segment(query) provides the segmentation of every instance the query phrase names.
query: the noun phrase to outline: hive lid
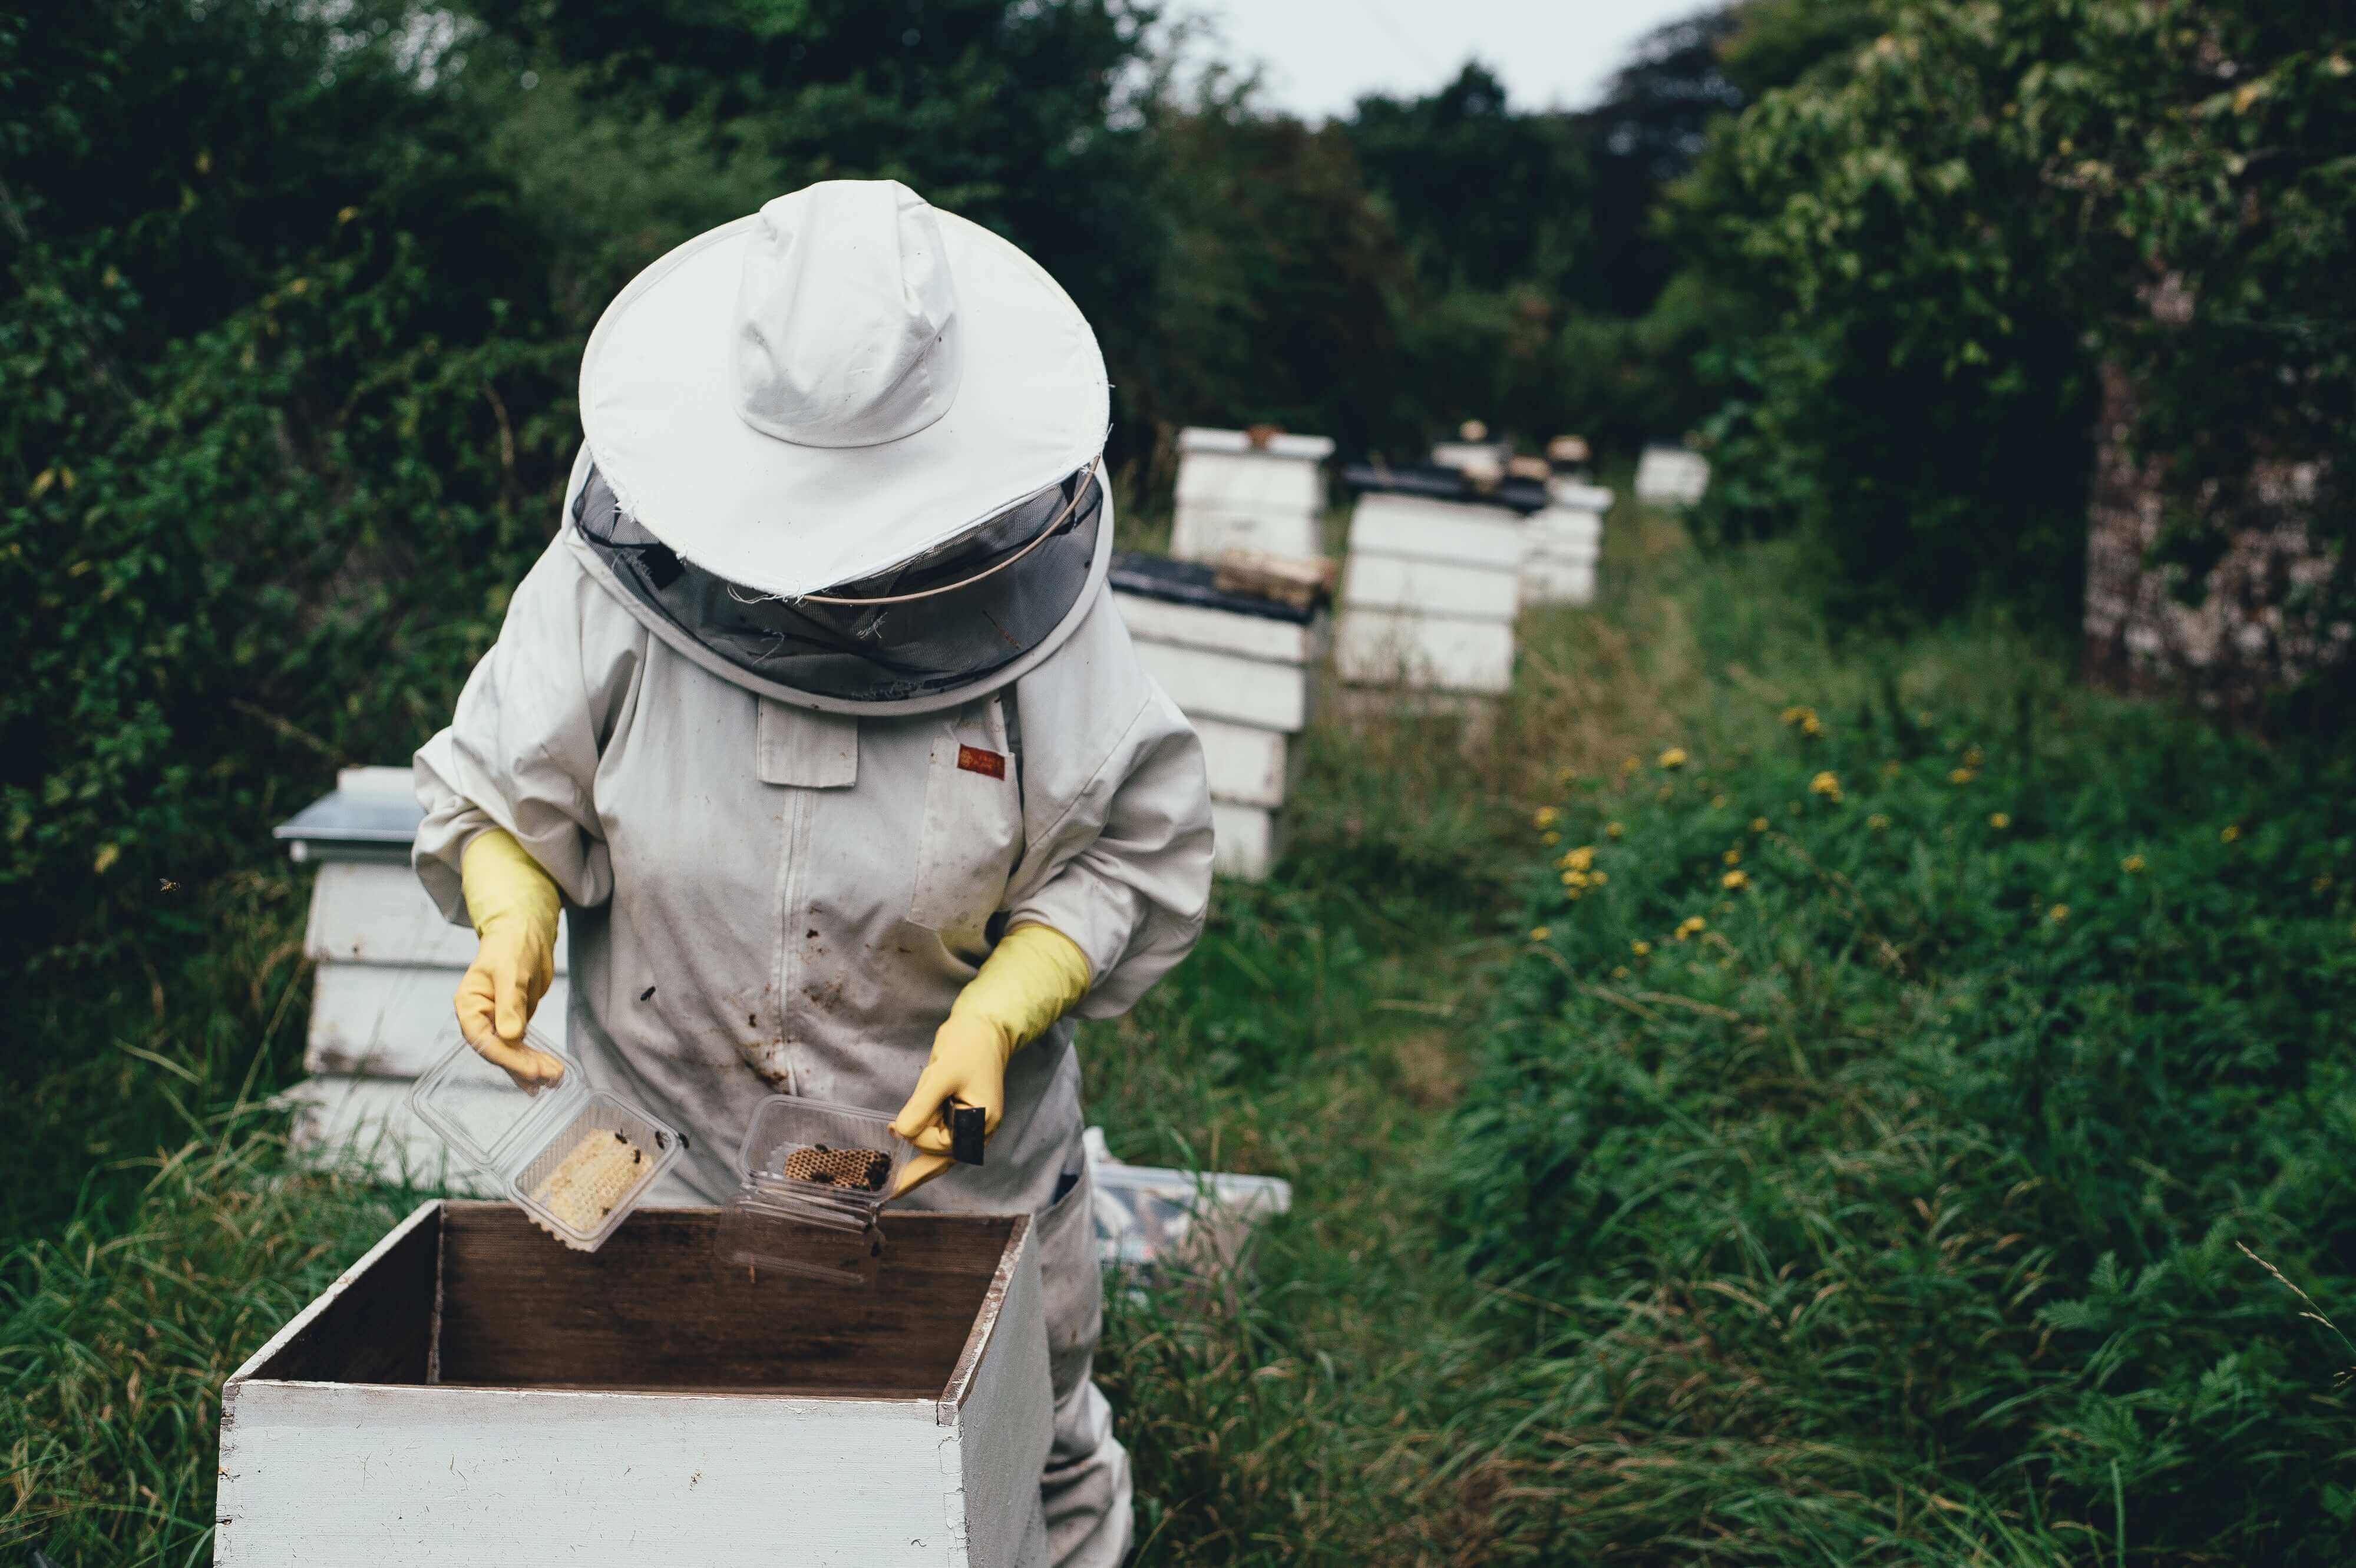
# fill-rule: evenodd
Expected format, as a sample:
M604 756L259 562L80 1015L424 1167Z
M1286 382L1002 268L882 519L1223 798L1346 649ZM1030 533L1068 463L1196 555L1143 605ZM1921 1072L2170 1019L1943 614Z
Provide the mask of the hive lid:
M1345 486L1359 493L1388 493L1505 508L1526 514L1541 510L1548 504L1546 485L1537 480L1507 478L1484 490L1458 470L1439 466L1397 468L1367 464L1352 464L1344 468L1343 476Z
M1141 551L1114 551L1108 581L1114 592L1301 624L1312 624L1317 613L1315 606L1299 606L1276 599L1223 590L1215 585L1216 569L1213 564L1179 560Z
M424 815L414 795L410 768L362 767L339 770L336 790L316 799L272 830L274 838L288 844L295 859L405 859Z

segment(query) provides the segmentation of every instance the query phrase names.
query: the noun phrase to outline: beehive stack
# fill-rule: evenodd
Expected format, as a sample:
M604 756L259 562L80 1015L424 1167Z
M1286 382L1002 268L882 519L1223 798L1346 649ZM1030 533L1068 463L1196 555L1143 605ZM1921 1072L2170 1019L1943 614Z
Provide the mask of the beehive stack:
M1687 507L1697 504L1706 491L1709 475L1709 462L1698 453L1676 446L1654 444L1644 449L1633 484L1637 499L1648 505Z
M1414 490L1373 487L1361 496L1352 517L1335 643L1336 674L1349 687L1485 700L1508 689L1514 661L1514 624L1520 595L1519 578L1528 541L1523 516L1507 506L1451 498L1436 485L1419 484Z
M1604 517L1613 499L1612 490L1559 476L1547 482L1547 506L1531 517L1528 527L1528 551L1521 572L1520 599L1525 604L1564 603L1584 605L1593 601Z
M1262 429L1235 431L1189 427L1181 432L1172 553L1179 560L1212 563L1227 549L1249 549L1284 557L1312 557L1320 552L1316 517L1324 498L1320 465L1333 453L1333 441L1323 437L1287 434Z
M1326 618L1320 605L1222 590L1214 567L1123 551L1115 557L1111 579L1114 603L1128 624L1141 662L1195 727L1204 747L1213 802L1216 865L1223 874L1252 879L1265 876L1283 849L1285 805L1301 766L1300 737L1311 715L1315 673L1326 643Z
M436 1177L447 1160L442 1140L413 1121L406 1101L411 1088L448 1046L453 995L476 950L474 933L444 920L408 864L421 815L408 767L361 767L339 771L337 788L275 829L294 860L319 865L305 934L304 954L316 966L305 1057L307 1077L283 1096L295 1114L290 1136L297 1156L316 1163L352 1165L388 1178ZM568 1003L567 944L560 928L553 981L536 1016L562 1019Z

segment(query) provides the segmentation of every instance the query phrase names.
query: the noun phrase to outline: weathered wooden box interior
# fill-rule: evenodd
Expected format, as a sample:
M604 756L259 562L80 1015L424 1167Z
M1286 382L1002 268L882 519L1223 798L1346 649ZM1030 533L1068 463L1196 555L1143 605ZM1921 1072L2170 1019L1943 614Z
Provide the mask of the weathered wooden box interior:
M481 1387L712 1392L874 1398L953 1399L952 1380L976 1330L1016 1220L1010 1217L895 1214L874 1286L841 1285L724 1264L714 1249L715 1210L641 1210L595 1254L560 1247L509 1204L447 1201L405 1234L245 1377L262 1380Z
M423 1204L232 1376L223 1391L214 1562L222 1568L373 1568L393 1562L477 1568L657 1560L731 1568L792 1563L1033 1568L1045 1560L1039 1477L1051 1438L1052 1396L1036 1249L1027 1216L893 1214L873 1285L834 1284L727 1263L715 1244L722 1216L712 1209L639 1209L594 1254L568 1251L506 1204L443 1200Z

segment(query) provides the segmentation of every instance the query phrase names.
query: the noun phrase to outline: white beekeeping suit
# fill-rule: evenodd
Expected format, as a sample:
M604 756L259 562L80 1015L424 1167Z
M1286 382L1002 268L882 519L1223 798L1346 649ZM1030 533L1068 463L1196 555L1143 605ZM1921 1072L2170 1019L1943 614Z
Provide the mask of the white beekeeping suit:
M586 1074L689 1133L690 1152L658 1200L723 1202L737 1188L733 1154L755 1104L776 1092L899 1111L951 1006L1009 928L1051 926L1086 956L1085 1016L1119 1014L1187 953L1204 923L1212 864L1208 796L1198 741L1141 667L1103 584L1111 515L1092 461L1104 432L1102 365L1077 312L1019 251L885 183L835 182L791 196L659 261L615 303L584 360L584 447L559 537L515 592L499 638L468 680L452 723L417 753L420 877L452 920L468 920L461 859L479 834L504 830L553 882L572 912L570 1047ZM1130 1538L1128 1464L1088 1371L1101 1318L1076 1054L1062 1021L1006 1062L1003 1117L980 1168L958 1168L906 1197L909 1206L1038 1216L1056 1425L1043 1488L1051 1558L1059 1564L1117 1563ZM734 359L687 357L701 312ZM1010 330L1034 340L1007 357Z

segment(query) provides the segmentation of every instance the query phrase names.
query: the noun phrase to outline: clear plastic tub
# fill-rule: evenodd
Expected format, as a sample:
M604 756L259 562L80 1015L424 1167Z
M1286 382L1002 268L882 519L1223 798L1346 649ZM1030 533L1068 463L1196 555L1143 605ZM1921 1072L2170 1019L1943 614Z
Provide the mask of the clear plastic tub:
M610 1093L590 1089L577 1063L540 1032L528 1030L524 1043L563 1062L564 1073L558 1084L530 1091L518 1088L506 1072L480 1057L462 1038L418 1083L409 1097L414 1114L504 1196L566 1246L584 1253L597 1250L681 1156L686 1142L677 1131Z
M742 1189L723 1212L717 1234L722 1254L734 1263L845 1283L871 1283L884 1245L877 1217L916 1150L891 1130L891 1115L807 1098L774 1094L757 1105L738 1154Z

